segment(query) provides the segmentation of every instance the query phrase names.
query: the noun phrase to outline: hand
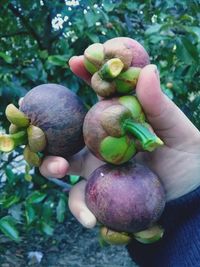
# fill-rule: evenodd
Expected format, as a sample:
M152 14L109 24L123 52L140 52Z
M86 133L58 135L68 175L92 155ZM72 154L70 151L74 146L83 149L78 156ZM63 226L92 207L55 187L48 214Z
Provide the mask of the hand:
M136 92L138 98L141 104L149 122L158 136L164 141L164 146L155 150L154 152L141 152L136 155L135 160L146 165L159 176L162 181L166 191L167 197L167 201L177 198L197 188L200 184L200 133L198 130L174 103L166 96L161 92L158 72L155 65L148 65L142 69L137 85ZM45 158L40 169L41 173L47 177L51 176L59 178L63 177L67 173L81 175L87 179L92 171L104 163L96 158L85 148L71 159L67 162L65 159L57 157L49 157ZM81 181L71 189L69 199L69 207L76 218L86 227L93 227L96 223L96 219L86 206L84 193L86 181ZM83 56L72 58L69 63L72 71L78 76L83 79L89 84L91 77L85 69L83 63Z

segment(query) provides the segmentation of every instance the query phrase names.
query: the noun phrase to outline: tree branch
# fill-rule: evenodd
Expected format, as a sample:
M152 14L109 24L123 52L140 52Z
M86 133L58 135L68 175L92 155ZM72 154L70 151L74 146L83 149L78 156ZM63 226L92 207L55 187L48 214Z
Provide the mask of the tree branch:
M40 37L36 32L33 27L29 24L29 22L21 13L14 5L10 3L8 6L8 7L12 12L13 14L19 18L20 18L20 19L24 26L29 32L31 35L37 42L40 49L44 49L41 40L40 42Z

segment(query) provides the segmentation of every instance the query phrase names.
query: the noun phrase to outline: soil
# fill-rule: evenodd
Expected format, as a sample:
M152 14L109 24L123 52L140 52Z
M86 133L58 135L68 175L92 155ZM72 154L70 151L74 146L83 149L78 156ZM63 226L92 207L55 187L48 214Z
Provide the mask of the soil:
M125 246L101 246L98 240L98 228L92 229L84 229L70 214L64 224L58 226L54 234L50 239L36 233L22 237L22 241L18 244L9 240L4 236L0 235L0 267L29 267L27 266L36 267L136 267L136 266L129 257ZM34 256L30 257L35 253L42 258L39 264L38 260Z

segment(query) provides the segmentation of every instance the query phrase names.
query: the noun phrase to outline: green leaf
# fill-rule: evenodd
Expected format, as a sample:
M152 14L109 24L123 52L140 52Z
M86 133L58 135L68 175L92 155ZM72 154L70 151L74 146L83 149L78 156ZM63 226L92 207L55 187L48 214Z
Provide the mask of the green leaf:
M193 58L194 61L198 62L199 56L196 45L193 44L190 40L186 38L182 38L182 42L189 55Z
M66 198L62 196L61 196L58 203L56 210L56 217L58 222L61 223L64 221L66 213L66 206L67 208Z
M102 2L104 10L107 12L109 12L113 10L114 9L116 4L112 3L112 1L104 0Z
M3 204L3 208L8 208L12 206L12 205L17 203L18 201L19 203L20 197L15 195L12 195L8 197L9 198L4 199L3 203L1 204Z
M46 234L51 236L52 234L53 236L54 228L45 222L43 220L42 225L42 231Z
M51 197L50 199L49 199L43 203L42 210L42 216L46 221L50 220L53 214L54 210L55 203Z
M38 77L39 77L39 73L37 69L35 68L27 68L25 69L21 72L25 74L24 75L30 80L33 81L37 81Z
M46 50L39 50L38 53L40 57L40 58L45 59L48 57L48 51Z
M74 175L70 175L70 182L71 184L75 184L79 181L80 177L81 176Z
M147 30L145 32L146 35L149 35L154 34L158 32L159 32L162 26L163 25L157 24L155 24L147 28Z
M138 4L134 2L130 1L127 2L129 3L126 3L127 10L128 9L131 11L136 11L138 8Z
M11 64L12 62L12 57L8 55L3 52L0 52L0 57L7 63Z
M47 194L39 192L40 191L34 191L32 194L27 197L27 203L31 204L35 204L39 203L43 201L47 195Z
M25 207L25 212L26 220L28 225L32 223L37 217L35 210L33 206L27 203Z
M12 218L9 216L7 216L0 219L0 229L6 236L15 241L18 242L20 241L20 239L18 231L13 222Z
M95 24L99 19L98 13L97 15L94 11L91 10L89 11L85 14L84 15L86 22L89 28L93 26L95 26Z
M53 65L58 66L65 67L68 59L68 55L52 55L50 56L49 56L47 60L49 61L47 62Z
M184 28L185 28L187 32L188 30L188 32L193 34L196 35L199 40L200 40L200 27L194 26L185 26Z
M99 38L96 34L88 32L86 34L93 43L99 43L100 42Z
M5 172L8 179L8 181L11 185L12 184L17 180L17 176L13 171L13 169L9 166L7 166Z

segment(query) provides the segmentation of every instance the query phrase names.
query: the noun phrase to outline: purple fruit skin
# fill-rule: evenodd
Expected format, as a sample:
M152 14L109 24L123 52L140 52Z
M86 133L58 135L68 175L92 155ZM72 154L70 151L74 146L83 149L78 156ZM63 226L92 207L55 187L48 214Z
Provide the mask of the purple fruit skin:
M86 110L83 104L76 94L71 91L65 87L60 85L54 84L44 84L36 87L29 91L25 96L22 102L20 109L22 111L27 115L30 120L31 124L37 126L43 130L47 138L48 144L45 153L49 155L61 156L67 158L71 156L79 151L84 147L84 143L82 129L84 118L86 114Z
M107 164L104 165L95 170L91 175L87 183L85 194L86 202L87 206L96 217L99 222L111 229L118 231L122 231L132 233L146 229L159 219L163 211L165 204L165 193L162 185L157 176L146 167L132 162L129 162L120 166L115 166Z

